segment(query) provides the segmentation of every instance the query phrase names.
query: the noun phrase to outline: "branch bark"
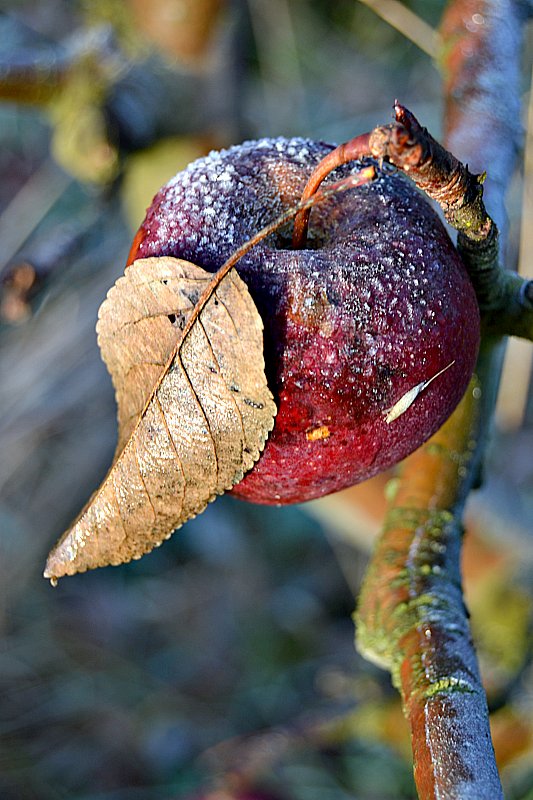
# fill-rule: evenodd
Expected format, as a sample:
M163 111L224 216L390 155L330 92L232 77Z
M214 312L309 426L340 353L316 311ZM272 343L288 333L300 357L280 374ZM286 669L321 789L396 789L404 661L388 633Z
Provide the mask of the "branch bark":
M307 182L302 197L303 203L320 192L320 185L332 171L342 165L369 157L387 161L409 175L421 191L439 203L446 219L458 232L458 247L473 284L481 311L485 312L484 331L496 335L514 335L533 340L533 282L502 268L500 257L500 236L497 226L488 214L483 199L483 186L487 173L475 174L433 138L408 109L396 102L395 107L396 121L358 136L340 145L325 156L318 164ZM303 207L295 217L292 244L295 249L306 246L308 224L311 208Z
M502 796L491 745L486 702L473 648L462 596L460 574L461 514L470 486L471 469L475 461L476 442L472 438L472 424L479 416L479 385L474 381L454 415L428 443L406 460L395 498L388 512L386 525L365 580L357 622L359 648L362 654L390 670L394 684L401 693L405 712L411 724L415 778L420 798L497 798Z
M474 174L459 160L435 140L407 109L396 102L396 123L375 129L369 137L369 149L376 158L384 158L411 176L417 186L440 205L446 219L458 232L457 245L474 286L479 305L484 317L484 332L495 335L514 335L533 340L533 283L502 267L500 248L500 234L497 226L486 210L483 193L486 173ZM506 157L513 153L516 135L510 137L509 146L501 148ZM502 224L506 221L497 205L495 210L501 214ZM487 184L490 192L492 176Z
M415 777L420 799L503 797L490 738L487 706L468 625L468 613L463 603L460 574L461 520L464 501L478 480L484 448L491 425L503 351L501 337L486 329L478 362L477 379L448 423L420 450L404 462L400 487L386 517L384 529L363 585L356 619L358 648L366 655L391 670L411 726ZM500 230L507 231L502 200L516 156L521 25L521 5L510 0L456 0L450 3L442 23L446 105L446 146L481 174L487 166L486 198ZM459 246L471 268L481 271L488 298L504 276L498 258L499 242L492 225L485 224L474 194L473 217L460 224ZM460 173L450 161L450 175ZM485 324L491 317L487 307L484 314ZM468 200L468 183L462 195Z

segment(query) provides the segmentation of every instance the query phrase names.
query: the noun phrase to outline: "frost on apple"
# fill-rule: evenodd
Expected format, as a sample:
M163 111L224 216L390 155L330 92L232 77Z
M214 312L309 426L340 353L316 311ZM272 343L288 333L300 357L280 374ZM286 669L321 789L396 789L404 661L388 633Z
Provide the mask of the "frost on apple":
M425 198L404 176L379 169L373 182L328 198L312 209L306 248L292 251L290 224L253 248L237 265L263 318L266 373L278 407L275 425L260 460L232 491L242 498L263 503L288 503L312 499L360 482L398 462L428 439L452 412L465 391L475 363L479 341L479 312L473 288L446 230ZM196 161L170 181L155 197L133 245L131 258L168 255L192 261L207 270L216 271L239 245L299 200L313 167L335 146L298 138L247 142ZM404 407L394 425L388 417L392 408L419 386L425 387ZM336 169L323 185L340 180L361 165ZM327 431L327 435L313 435L313 431Z

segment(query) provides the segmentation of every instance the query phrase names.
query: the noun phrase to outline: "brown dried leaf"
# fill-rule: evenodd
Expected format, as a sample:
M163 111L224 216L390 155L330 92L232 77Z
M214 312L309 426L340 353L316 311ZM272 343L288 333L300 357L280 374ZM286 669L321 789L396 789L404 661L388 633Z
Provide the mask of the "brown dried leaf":
M63 576L105 565L122 563L142 556L170 536L174 529L205 509L207 503L237 483L258 458L273 424L276 409L264 375L262 322L245 285L233 269L224 276L190 326L180 331L214 276L189 262L166 257L135 261L113 287L101 307L97 329L102 354L113 379L117 398L119 427L118 445L113 464L103 483L49 555L44 575L54 581Z

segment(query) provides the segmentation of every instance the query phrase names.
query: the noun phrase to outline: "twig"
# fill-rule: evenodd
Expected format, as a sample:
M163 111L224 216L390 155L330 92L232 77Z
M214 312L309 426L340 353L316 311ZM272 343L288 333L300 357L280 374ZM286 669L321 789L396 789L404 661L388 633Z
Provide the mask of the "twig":
M396 121L390 125L377 127L372 132L360 135L340 145L325 156L313 171L303 191L302 203L313 196L330 173L343 164L369 156L387 161L409 175L418 187L440 205L448 222L458 231L458 248L472 280L481 311L485 312L484 329L486 333L516 335L533 341L533 282L501 267L500 258L500 238L497 226L488 214L483 199L483 185L486 174L477 175L435 140L408 109L396 102L395 107ZM311 207L306 207L296 215L292 240L293 249L305 247Z
M483 185L487 174L476 175L437 142L406 108L395 103L396 122L388 126L375 129L370 136L369 145L373 156L386 159L410 175L418 187L440 205L448 222L459 232L457 245L474 286L481 311L485 312L484 329L494 334L512 334L533 340L533 283L502 267L500 257L500 235L496 225L487 212L483 197Z
M411 726L415 776L420 799L503 797L490 738L487 708L463 603L459 567L462 510L466 497L478 480L481 461L492 418L501 364L501 337L485 332L477 370L479 386L473 386L449 421L422 449L405 461L399 492L389 512L361 594L357 619L359 649L391 670ZM503 198L515 153L518 89L520 26L518 5L510 0L457 0L449 4L442 29L447 49L447 146L481 172L485 163L491 170L487 182L491 207L500 228L505 229ZM450 160L447 166L461 188L456 202L444 203L445 214L461 229L459 245L485 304L485 328L497 317L489 308L502 305L502 272L498 257L499 244L496 231L483 209L480 190ZM417 182L425 181L431 193L434 178L421 148L410 172ZM420 132L403 119L405 129L411 128L415 141ZM525 303L529 303L529 284L522 284ZM501 95L501 69L505 73L506 91ZM385 143L388 149L395 132Z
M475 175L454 156L438 143L407 108L396 102L394 108L396 120L392 124L375 128L372 132L360 135L336 148L325 156L312 173L304 189L302 201L306 200L316 192L322 182L332 170L348 162L368 156L387 161L409 175L420 189L440 205L448 222L472 241L491 242L486 259L498 269L498 242L494 224L488 215L482 199L482 184L486 175ZM295 219L293 248L304 246L309 213L308 209L299 213Z
M482 197L482 185L486 175L475 175L453 155L435 140L410 111L396 101L394 108L396 121L390 125L376 128L370 136L369 144L372 155L377 158L385 158L395 166L409 174L418 187L441 206L448 222L456 229L475 241L487 238L493 224L485 209Z

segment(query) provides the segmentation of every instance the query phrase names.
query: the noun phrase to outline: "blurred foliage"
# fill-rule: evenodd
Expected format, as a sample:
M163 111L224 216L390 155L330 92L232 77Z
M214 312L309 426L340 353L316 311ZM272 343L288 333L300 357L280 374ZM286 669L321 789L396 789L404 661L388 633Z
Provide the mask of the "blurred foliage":
M66 580L53 592L40 576L46 551L98 483L112 457L116 425L111 385L97 354L94 325L99 304L123 268L133 232L158 186L189 161L213 147L252 136L298 134L340 141L389 119L393 98L400 97L438 135L441 98L439 76L425 54L356 0L283 0L213 3L201 37L207 46L172 54L151 25L157 8L148 2L75 2L71 0L3 1L0 5L0 194L0 231L4 293L10 291L6 276L27 263L36 271L34 284L18 297L24 310L17 325L0 323L0 694L0 795L3 800L192 800L218 788L225 796L290 800L389 800L414 798L408 730L387 675L361 660L354 651L351 612L373 535L363 521L357 542L340 539L342 513L330 504L319 525L307 508L258 508L224 497L143 561ZM465 557L467 585L481 657L495 706L494 734L509 798L524 800L533 796L532 754L533 674L530 663L532 576L531 520L517 510L532 505L530 430L520 432L528 444L519 460L512 435L499 437L488 472L490 495L477 510L489 509ZM58 176L50 152L72 173L56 201L37 189L39 175ZM408 6L435 25L444 3L413 0ZM359 507L356 495L349 510L356 525ZM169 0L167 6L175 15L181 3Z

